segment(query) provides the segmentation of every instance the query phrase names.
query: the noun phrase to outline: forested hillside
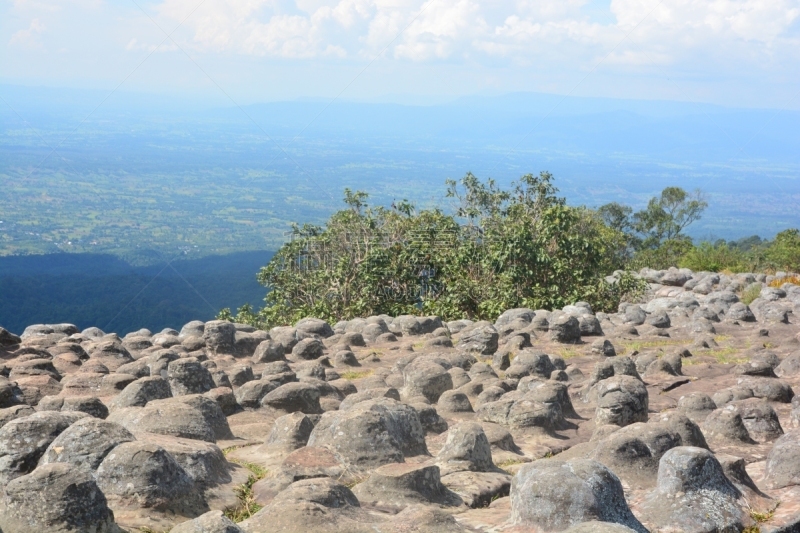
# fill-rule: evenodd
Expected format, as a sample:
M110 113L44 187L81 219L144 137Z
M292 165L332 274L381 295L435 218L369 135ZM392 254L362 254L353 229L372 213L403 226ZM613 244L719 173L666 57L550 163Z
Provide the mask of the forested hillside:
M144 327L156 331L168 327L178 328L189 320L210 320L222 307L236 307L246 302L261 301L265 290L256 282L255 273L273 256L271 251L233 253L223 256L211 256L194 260L182 260L145 267L134 267L110 255L80 254L58 254L6 257L0 258L0 325L11 331L20 333L29 324L70 322L82 328L95 326L122 334Z

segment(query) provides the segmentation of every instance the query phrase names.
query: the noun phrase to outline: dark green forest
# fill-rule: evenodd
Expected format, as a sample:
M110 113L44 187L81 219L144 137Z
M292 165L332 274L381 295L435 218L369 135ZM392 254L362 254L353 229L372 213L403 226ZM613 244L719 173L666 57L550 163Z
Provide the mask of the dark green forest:
M0 326L19 334L30 324L71 322L81 329L92 326L122 334L143 328L159 331L165 327L178 328L190 320L210 320L222 307L239 307L246 302L261 301L264 291L255 278L260 267L269 262L273 252L260 251L235 253L223 256L211 256L194 260L181 260L144 267L134 267L114 256L95 254L56 254L0 257Z

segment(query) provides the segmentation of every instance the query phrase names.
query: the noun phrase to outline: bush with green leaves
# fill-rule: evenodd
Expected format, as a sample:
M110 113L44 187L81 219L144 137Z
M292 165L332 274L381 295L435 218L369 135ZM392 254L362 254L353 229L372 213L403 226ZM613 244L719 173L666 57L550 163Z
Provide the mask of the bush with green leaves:
M766 258L774 268L789 271L796 272L800 272L800 230L796 229L788 229L777 234L775 239L768 247L765 252Z
M308 225L295 227L293 239L284 245L257 277L268 290L262 310L244 307L234 316L226 309L220 317L264 327L293 323L302 317L313 316L332 321L379 314L435 314L447 320L465 318L493 320L507 308L524 307L553 309L582 300L590 302L596 310L615 310L620 300L643 290L643 283L627 274L611 284L604 277L625 265L627 242L624 232L608 226L597 212L584 208L567 206L563 198L558 197L550 173L524 176L508 190L501 190L492 179L484 183L469 173L460 182L448 181L448 196L459 204L453 216L436 209L418 211L406 201L388 208L368 206L366 193L344 190L347 208L334 214L322 228Z

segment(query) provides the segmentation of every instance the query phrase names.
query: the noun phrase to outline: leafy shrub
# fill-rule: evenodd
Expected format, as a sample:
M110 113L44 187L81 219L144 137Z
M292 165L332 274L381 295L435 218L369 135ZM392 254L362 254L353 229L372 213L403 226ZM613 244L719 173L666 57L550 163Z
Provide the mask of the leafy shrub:
M664 269L679 265L686 254L690 252L693 248L691 240L687 237L682 237L665 241L656 248L645 248L636 252L629 264L630 268L637 269L645 268Z
M788 229L777 234L775 239L766 250L765 253L767 260L777 269L797 272L800 271L800 230L796 229Z
M525 175L507 191L499 189L493 181L482 182L469 173L460 183L448 181L448 195L460 203L454 217L437 209L418 211L405 200L391 209L367 206L367 194L345 190L346 209L333 214L324 227L309 226L295 227L294 236L259 273L258 280L269 289L264 308L257 312L247 305L234 316L228 311L219 316L263 327L290 323L309 315L332 321L376 314L436 314L447 320L467 317L492 320L505 310L513 307L558 308L582 299L591 303L596 310L615 310L620 299L642 290L642 282L626 275L611 285L603 276L624 266L626 242L625 234L607 226L595 211L567 206L564 199L557 196L550 173Z
M678 265L696 271L718 272L726 270L736 273L740 272L751 271L752 263L742 250L728 246L725 242L717 243L701 242L700 244L687 250L680 259Z

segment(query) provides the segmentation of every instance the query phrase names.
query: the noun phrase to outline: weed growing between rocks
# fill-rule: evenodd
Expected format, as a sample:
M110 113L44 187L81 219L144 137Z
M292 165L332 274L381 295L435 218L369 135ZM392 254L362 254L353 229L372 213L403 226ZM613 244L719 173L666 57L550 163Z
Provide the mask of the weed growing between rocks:
M762 288L758 285L748 287L743 290L740 298L741 302L746 305L750 305L754 300L760 296L761 289Z
M226 448L223 452L230 462L237 464L248 469L251 473L244 484L234 489L239 501L238 507L224 510L224 515L233 522L238 523L250 518L263 507L255 501L252 488L254 484L266 476L267 470L256 464L228 457L228 453L240 447L236 446L230 448Z
M750 517L758 524L765 523L771 520L774 516L776 511L780 504L778 501L773 508L767 511L758 511L754 509L750 509L749 512Z

